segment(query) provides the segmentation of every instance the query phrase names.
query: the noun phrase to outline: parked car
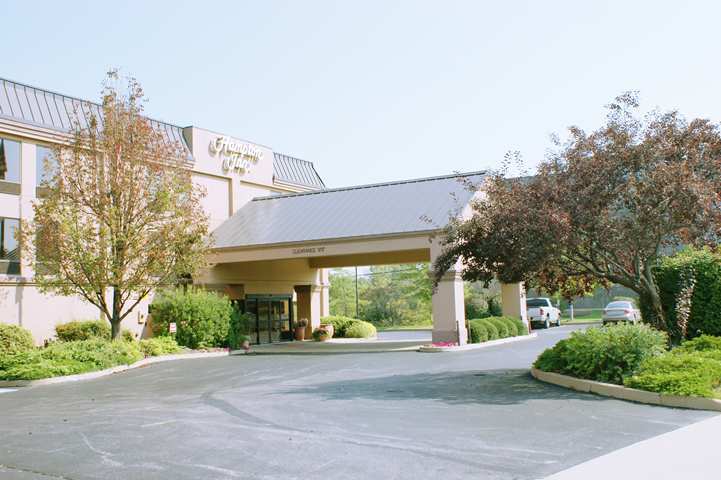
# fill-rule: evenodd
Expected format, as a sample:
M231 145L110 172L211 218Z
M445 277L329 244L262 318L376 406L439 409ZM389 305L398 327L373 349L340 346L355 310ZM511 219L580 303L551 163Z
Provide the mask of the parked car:
M561 313L559 309L554 306L549 298L530 298L526 300L527 314L527 318L531 324L541 324L545 328L549 328L553 324L560 327L561 321Z
M605 325L610 323L627 322L635 324L639 322L641 318L640 311L631 301L614 301L607 304L602 313L602 324Z

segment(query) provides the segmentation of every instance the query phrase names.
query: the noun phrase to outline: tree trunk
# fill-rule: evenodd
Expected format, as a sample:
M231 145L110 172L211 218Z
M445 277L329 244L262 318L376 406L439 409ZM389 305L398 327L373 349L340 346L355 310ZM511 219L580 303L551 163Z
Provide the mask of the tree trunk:
M650 301L654 317L655 326L661 330L668 332L669 328L658 289L655 280L652 269L652 262L648 262L644 265L644 269L642 279L642 284L648 300Z
M120 292L117 287L113 287L113 297L111 325L111 338L114 340L119 338L121 330L120 309Z

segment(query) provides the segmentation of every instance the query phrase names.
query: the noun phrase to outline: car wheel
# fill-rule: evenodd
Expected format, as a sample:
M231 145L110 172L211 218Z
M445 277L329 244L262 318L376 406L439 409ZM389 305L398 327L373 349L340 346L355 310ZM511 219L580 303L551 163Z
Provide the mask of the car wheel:
M548 318L546 318L544 323L544 327L545 329L549 329L550 327L550 322Z
M561 320L560 315L557 319L556 324L557 327L560 327L561 325Z

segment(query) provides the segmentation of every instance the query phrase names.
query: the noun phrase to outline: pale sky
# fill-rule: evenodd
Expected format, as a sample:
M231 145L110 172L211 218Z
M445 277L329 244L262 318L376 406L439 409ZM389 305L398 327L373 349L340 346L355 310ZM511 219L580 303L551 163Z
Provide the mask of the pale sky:
M140 79L149 97L148 115L183 126L194 125L269 146L281 152L313 161L327 185L332 187L421 177L497 167L508 150L520 150L530 166L542 159L551 135L574 123L591 130L603 120L603 105L624 90L639 90L646 107L677 108L687 115L721 119L719 23L721 2L705 1L410 1L140 1L104 2L3 0L0 10L0 76L87 99L97 100L105 70L116 66Z

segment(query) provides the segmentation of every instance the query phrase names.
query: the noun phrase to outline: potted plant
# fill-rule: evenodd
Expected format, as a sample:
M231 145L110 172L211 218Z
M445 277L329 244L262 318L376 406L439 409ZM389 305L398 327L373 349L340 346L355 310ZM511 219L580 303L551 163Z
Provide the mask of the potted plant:
M305 318L301 318L296 322L294 332L294 337L296 341L303 341L305 338L305 332L308 325L308 320Z
M250 337L246 336L243 336L240 345L243 350L247 353L250 351Z
M321 328L327 331L331 339L334 335L334 325L331 323L324 323L320 325L320 329Z
M312 332L312 336L315 341L324 342L330 339L331 337L328 331L323 328L317 328Z

